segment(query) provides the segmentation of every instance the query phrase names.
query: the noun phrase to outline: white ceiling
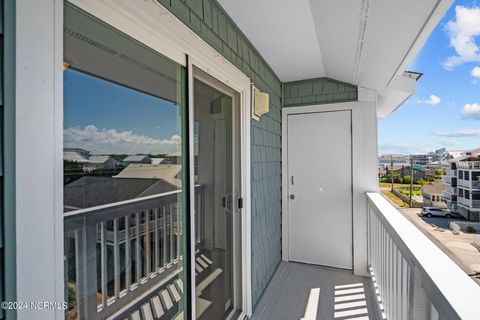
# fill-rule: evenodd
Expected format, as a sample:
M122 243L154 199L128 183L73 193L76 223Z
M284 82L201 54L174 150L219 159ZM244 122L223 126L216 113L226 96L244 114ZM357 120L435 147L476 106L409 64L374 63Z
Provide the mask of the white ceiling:
M219 2L271 66L283 82L319 77L327 77L376 90L383 90L395 76L400 76L410 63L433 28L450 5L452 0L288 0L219 0Z

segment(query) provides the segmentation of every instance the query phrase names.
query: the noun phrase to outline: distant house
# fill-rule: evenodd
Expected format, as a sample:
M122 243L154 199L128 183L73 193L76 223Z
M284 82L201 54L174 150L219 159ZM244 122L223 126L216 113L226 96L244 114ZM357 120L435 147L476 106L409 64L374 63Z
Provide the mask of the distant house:
M165 158L151 158L151 164L157 165L164 162L165 160Z
M168 154L165 157L165 163L173 164L177 164L181 163L181 152L176 152Z
M110 177L86 176L64 186L64 207L65 211L69 211L92 207L141 197L163 193L175 190L177 189L170 184L158 179L137 179L133 178L117 179Z
M63 160L66 161L74 162L78 164L86 164L89 162L87 158L78 153L74 151L64 151L63 154Z
M120 172L118 175L114 176L114 178L119 178L152 179L160 179L169 184L177 188L181 188L181 179L180 175L181 169L181 165L173 164L166 164L162 163L157 165L151 164L131 164Z
M395 165L394 163L393 168L390 166L386 166L382 177L391 177L391 172L393 169L394 175L394 176L398 176L402 178L406 176L413 176L412 179L414 183L424 179L426 175L425 170L419 166L414 165L413 168L412 173L409 165Z
M81 148L72 148L66 147L63 149L65 154L65 152L72 152L76 153L80 155L84 158L88 159L90 156L90 152Z
M151 162L151 158L147 155L129 155L131 156L127 156L123 161L124 166L128 166L130 164L150 164Z
M90 156L87 167L89 171L99 169L113 169L118 167L122 165L123 164L112 157L107 155L93 155L95 156Z
M426 204L430 206L441 207L447 207L445 202L442 199L443 188L443 184L442 181L436 181L435 183L431 184L426 184L422 186L421 190L423 194L423 200L424 204Z

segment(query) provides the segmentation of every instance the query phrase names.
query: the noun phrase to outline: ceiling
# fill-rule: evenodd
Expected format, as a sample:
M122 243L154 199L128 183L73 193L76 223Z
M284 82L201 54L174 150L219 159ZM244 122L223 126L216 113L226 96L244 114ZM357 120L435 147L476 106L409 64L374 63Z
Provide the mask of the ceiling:
M428 36L450 5L453 0L294 0L219 0L219 2L270 65L283 82L320 77L328 77L378 91L385 89L393 80L401 76L423 44Z

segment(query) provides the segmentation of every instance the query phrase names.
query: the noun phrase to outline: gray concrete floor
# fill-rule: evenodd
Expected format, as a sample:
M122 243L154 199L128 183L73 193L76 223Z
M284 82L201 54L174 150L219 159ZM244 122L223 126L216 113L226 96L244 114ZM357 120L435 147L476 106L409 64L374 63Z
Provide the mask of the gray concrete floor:
M304 314L311 288L320 288L320 294L317 312L317 320L345 320L376 319L376 306L373 301L373 297L370 285L370 278L354 276L351 271L339 269L292 262L282 262L279 266L262 297L256 306L251 320L300 320Z

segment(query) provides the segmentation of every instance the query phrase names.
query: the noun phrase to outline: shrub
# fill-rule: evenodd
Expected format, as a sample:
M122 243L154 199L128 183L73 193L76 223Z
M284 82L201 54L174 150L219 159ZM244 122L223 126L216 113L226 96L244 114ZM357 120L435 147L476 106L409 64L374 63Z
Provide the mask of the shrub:
M476 233L476 229L475 228L471 226L467 226L466 231L464 232L474 234Z

